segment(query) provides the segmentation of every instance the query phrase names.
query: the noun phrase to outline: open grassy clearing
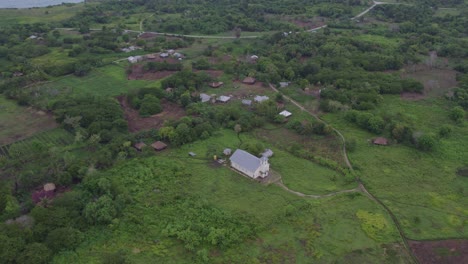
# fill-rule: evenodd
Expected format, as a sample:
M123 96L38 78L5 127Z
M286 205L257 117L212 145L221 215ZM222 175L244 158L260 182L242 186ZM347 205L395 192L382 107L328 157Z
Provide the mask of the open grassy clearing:
M158 87L160 82L139 80L127 80L125 73L125 69L114 64L95 69L88 75L84 77L78 77L71 75L60 78L54 81L30 88L31 90L40 94L37 100L40 105L46 106L56 98L64 95L68 95L72 94L77 96L84 95L107 96L116 96L126 92L132 89L146 87Z
M354 39L365 42L366 43L371 43L380 47L383 49L394 49L398 48L400 40L399 38L391 38L378 35L368 34L359 34L355 36L354 35Z
M414 239L434 239L446 237L466 237L467 233L468 213L466 206L468 202L468 183L466 177L457 176L456 170L467 165L468 155L465 144L468 140L468 132L466 123L456 126L448 117L448 112L444 107L444 102L434 99L415 102L403 101L396 96L386 96L384 102L377 111L390 115L398 113L415 125L419 131L429 133L436 133L441 126L445 124L453 125L453 133L447 139L441 139L434 152L426 153L400 144L384 147L371 145L368 140L375 136L358 128L344 120L343 115L326 115L325 119L331 123L342 132L347 139L357 139L358 144L355 152L349 153L349 157L359 175L370 192L382 199L402 222L406 235Z
M443 96L448 94L453 88L457 86L456 76L457 72L455 70L445 69L432 69L425 65L419 65L412 67L407 67L406 72L402 73L402 78L412 78L421 82L424 86L424 94L427 96ZM441 58L439 59L440 63L443 63Z
M321 200L310 200L295 196L274 185L264 185L242 176L223 166L214 164L210 157L205 157L207 146L218 145L220 152L225 146L236 148L239 142L234 132L225 130L218 135L204 141L200 141L175 149L169 149L159 153L154 157L132 160L120 165L108 172L109 177L120 186L125 186L134 201L132 205L126 208L121 218L105 228L96 228L88 231L87 240L74 252L62 252L52 263L78 262L83 263L98 263L103 252L110 253L120 251L135 263L159 262L164 263L193 263L196 255L185 250L181 241L166 236L163 231L171 220L160 203L165 194L158 191L162 183L157 179L170 170L182 170L190 174L183 186L171 185L171 180L164 182L165 189L169 186L178 192L187 191L193 201L205 203L226 213L236 215L243 215L252 219L258 229L257 235L253 238L222 251L210 250L208 255L211 263L277 263L307 263L311 261L322 263L356 261L354 262L406 263L408 259L402 252L397 234L389 219L379 206L360 194L342 195ZM283 162L286 155L275 149L278 156L272 157L272 163ZM188 151L193 151L198 155L192 158L187 155ZM379 227L370 227L372 221L377 221Z
M51 129L57 127L57 124L52 116L42 111L35 110L35 109L18 106L16 102L8 100L4 97L0 95L0 146L12 143L14 142L31 136L38 132Z
M6 156L10 156L14 151L13 155L20 155L25 154L31 150L32 146L35 142L39 142L46 145L59 146L64 146L68 145L72 143L74 139L70 133L63 129L59 128L55 128L47 131L39 132L30 137L23 140L17 141L11 144L0 146L0 155Z
M39 8L10 9L0 9L0 25L6 25L14 23L28 24L44 22L45 19L49 22L53 22L62 21L66 19L70 18L80 11L84 9L84 4L76 4L72 5L62 5L49 7Z
M304 159L298 158L289 153L275 147L271 142L263 141L262 144L267 148L271 148L275 153L270 162L272 170L281 175L284 184L293 190L309 194L323 194L346 189L355 188L354 183L348 184L345 181L344 176L335 171ZM179 149L172 151L171 154L177 153L179 156L173 156L187 163L196 163L203 159L210 160L211 158L206 156L208 146L216 146L220 153L225 148L232 148L230 149L242 148L242 143L255 141L259 141L250 134L241 134L240 137L242 141L241 143L236 136L234 131L225 130L214 138L198 143L191 144L187 146L183 146ZM190 159L187 154L190 151L197 153L197 159ZM200 175L209 175L211 171L200 171ZM210 170L214 169L205 166L206 169ZM221 171L221 168L216 170ZM227 170L227 167L222 169Z

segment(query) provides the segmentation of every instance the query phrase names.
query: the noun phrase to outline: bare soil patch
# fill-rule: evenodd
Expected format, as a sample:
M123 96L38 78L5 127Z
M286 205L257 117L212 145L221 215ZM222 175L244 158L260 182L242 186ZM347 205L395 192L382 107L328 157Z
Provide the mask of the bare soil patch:
M412 250L421 264L449 264L468 263L468 240L442 240L438 241L409 241L409 244Z
M431 96L442 96L450 92L452 88L456 87L458 83L456 80L456 71L449 69L440 69L432 68L424 64L416 64L418 65L406 66L405 69L405 73L400 74L402 78L412 78L420 82L424 85L424 95ZM401 97L407 99L413 100L422 99L420 97L409 94Z
M132 71L127 77L128 80L157 80L162 79L176 73L178 71L146 71L144 70L144 66L140 64L136 64L138 65L132 65Z
M258 82L258 81L254 84L253 85L249 85L245 84L238 80L233 82L233 86L237 89L230 91L230 95L231 95L235 98L239 99L243 99L251 97L258 95L262 95L270 91L268 87L264 86L263 82Z
M168 101L162 100L163 112L152 116L143 118L139 115L138 111L134 109L129 105L125 96L120 96L117 98L124 111L124 116L128 123L129 132L133 133L146 130L155 129L161 128L166 120L176 120L186 115L185 111L183 108L176 104Z

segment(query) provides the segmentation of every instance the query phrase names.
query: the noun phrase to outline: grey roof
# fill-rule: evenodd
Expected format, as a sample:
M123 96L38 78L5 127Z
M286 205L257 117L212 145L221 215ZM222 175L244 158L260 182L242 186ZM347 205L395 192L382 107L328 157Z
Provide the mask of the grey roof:
M270 99L269 98L268 96L262 96L258 95L256 96L255 96L254 100L257 102L262 102Z
M188 154L193 157L194 156L196 156L196 153L192 152L189 152Z
M262 154L263 157L267 157L268 158L272 156L273 156L274 152L270 149L265 149L265 150Z
M284 110L278 114L281 115L285 117L288 117L292 115L292 113L286 110Z
M218 97L218 100L222 102L226 102L230 100L232 98L230 96L226 96L222 95Z
M243 101L242 99L242 104L247 105L251 105L252 104L252 100L244 99Z
M201 93L203 94L200 94L201 103L202 102L208 102L211 98L212 97L207 94Z
M283 87L288 87L289 86L289 82L280 82L279 85L280 83L280 87L285 88Z
M232 152L233 151L229 148L226 148L223 152L224 155L230 155Z
M238 164L242 167L252 172L255 172L259 167L261 163L261 160L255 156L243 150L239 149L237 149L232 155L230 158L230 161Z

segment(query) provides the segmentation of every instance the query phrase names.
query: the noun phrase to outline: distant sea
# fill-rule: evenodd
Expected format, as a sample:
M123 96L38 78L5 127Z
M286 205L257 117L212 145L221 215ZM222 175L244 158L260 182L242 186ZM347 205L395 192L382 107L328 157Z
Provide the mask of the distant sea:
M0 8L22 8L39 7L43 7L53 5L58 5L62 3L77 3L84 2L84 0L0 0Z

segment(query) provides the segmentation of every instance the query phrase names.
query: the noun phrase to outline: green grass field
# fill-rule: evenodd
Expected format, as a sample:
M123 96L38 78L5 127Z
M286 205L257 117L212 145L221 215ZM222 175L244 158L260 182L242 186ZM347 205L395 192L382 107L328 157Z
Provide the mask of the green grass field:
M237 148L238 142L234 132L225 130L218 135L204 141L200 141L175 149L170 148L157 154L153 157L129 161L107 172L112 181L121 186L127 186L127 191L134 200L133 205L126 208L122 217L106 227L95 228L87 232L86 241L74 252L63 252L54 259L53 263L98 263L103 253L123 252L132 263L158 262L163 263L194 263L196 255L184 249L180 240L165 236L163 230L170 220L158 204L161 194L155 192L161 184L177 189L185 187L171 185L171 179L162 183L157 179L169 168L185 170L189 175L184 183L193 202L202 202L229 214L246 216L253 220L258 229L257 235L253 238L224 250L209 250L209 263L351 263L348 261L375 263L406 263L408 259L401 250L397 233L390 220L379 206L360 194L342 195L321 200L313 200L293 195L274 185L264 185L240 175L221 165L215 165L211 159L204 156L208 145L217 145L221 151L225 147ZM271 159L272 168L279 167L276 164L293 160L286 154L276 150L277 156ZM187 155L188 151L193 151L198 155L192 158ZM379 223L379 228L371 228L372 222ZM308 179L315 183L320 186L320 180Z
M55 22L62 21L66 19L70 18L80 11L84 9L84 4L78 4L74 5L62 5L50 7L38 8L12 9L0 9L0 25L6 25L14 23L28 24L44 22L45 20L49 22Z
M48 82L32 88L31 89L40 93L37 104L45 107L61 96L73 94L79 96L87 95L102 96L116 96L125 93L130 90L145 87L157 87L161 84L157 81L131 80L127 80L125 73L125 69L121 66L112 64L110 65L95 69L89 74L83 77L78 77L71 75L59 78L51 82Z
M29 137L38 132L55 128L57 125L54 119L50 116L41 111L36 110L29 108L18 106L16 102L9 100L2 96L0 96L0 146L12 143L19 140Z
M447 104L441 99L429 99L421 101L403 101L397 96L386 96L384 102L376 111L387 114L401 114L418 128L417 132L436 133L443 124L453 125L453 133L447 138L441 139L434 151L428 153L398 144L383 147L370 144L368 140L375 136L358 128L354 125L347 122L342 115L326 115L325 119L331 123L343 133L345 137L357 139L358 145L356 151L349 154L352 164L370 192L383 200L401 221L408 237L416 239L434 239L448 237L467 237L467 231L464 227L468 222L468 211L465 206L468 202L468 182L466 177L457 176L456 170L467 165L468 155L466 144L468 140L468 127L466 123L459 125L454 124L448 117L448 110L443 106Z

